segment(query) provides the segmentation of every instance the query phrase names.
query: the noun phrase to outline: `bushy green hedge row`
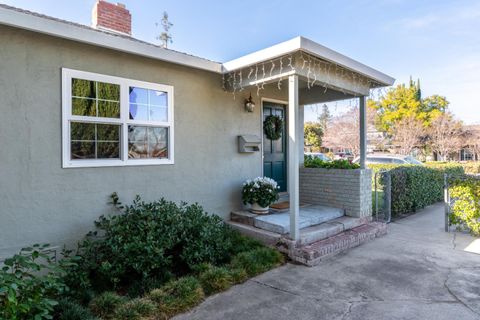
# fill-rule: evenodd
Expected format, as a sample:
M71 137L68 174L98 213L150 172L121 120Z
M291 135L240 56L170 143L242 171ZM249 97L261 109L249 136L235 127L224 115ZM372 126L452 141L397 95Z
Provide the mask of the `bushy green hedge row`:
M480 179L470 178L458 179L450 181L450 196L452 200L450 219L451 224L456 225L463 229L468 230L474 235L480 236Z
M202 301L205 296L227 289L231 286L283 263L285 258L278 251L266 247L258 241L245 237L225 224L218 216L208 214L198 205L177 204L164 200L145 202L138 197L131 206L122 206L115 193L111 201L118 210L116 214L102 217L96 222L97 230L88 235L74 252L65 251L61 263L53 263L45 252L50 250L49 245L37 246L23 250L12 258L5 261L5 265L0 271L0 319L67 319L72 320L117 319L163 319L187 310Z
M325 161L315 157L309 155L305 155L304 158L304 167L309 168L315 168L338 169L359 169L361 165L354 163L353 163L348 160L341 159L330 161Z
M456 165L437 164L436 166L395 165L370 165L370 168L377 172L383 170L388 171L391 177L391 203L392 215L399 215L413 212L442 200L443 196L444 174L447 173L452 176L463 174L463 167ZM385 181L377 181L382 185Z
M445 166L450 167L454 167L459 166L463 167L465 174L477 175L480 174L480 161L470 161L466 162L427 162L426 165L430 167L443 167Z

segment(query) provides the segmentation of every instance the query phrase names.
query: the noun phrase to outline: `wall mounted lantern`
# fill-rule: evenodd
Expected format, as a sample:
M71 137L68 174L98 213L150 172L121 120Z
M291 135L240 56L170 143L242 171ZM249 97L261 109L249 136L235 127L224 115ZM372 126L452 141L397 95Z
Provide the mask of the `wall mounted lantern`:
M249 98L245 100L245 110L248 112L253 112L255 107L255 104L252 99L251 92Z

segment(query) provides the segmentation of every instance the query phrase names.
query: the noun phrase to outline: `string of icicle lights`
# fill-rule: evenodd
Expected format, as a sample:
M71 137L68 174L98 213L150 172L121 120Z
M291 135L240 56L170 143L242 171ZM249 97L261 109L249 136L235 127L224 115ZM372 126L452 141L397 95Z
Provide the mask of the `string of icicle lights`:
M296 54L289 54L284 56L247 67L241 70L230 72L223 75L222 79L223 89L232 91L234 98L236 94L245 90L245 87L252 83L256 86L256 94L260 97L260 92L265 89L265 84L275 82L278 90L282 90L282 81L289 77L284 73L294 72L296 69L294 61ZM357 89L366 87L371 88L380 87L380 84L334 63L324 60L300 51L297 67L305 74L306 72L307 88L310 89L314 86L320 86L324 88L324 94L332 85L332 80L349 80L353 85L352 92L357 92ZM342 88L336 88L333 90L342 92L346 95L350 95Z

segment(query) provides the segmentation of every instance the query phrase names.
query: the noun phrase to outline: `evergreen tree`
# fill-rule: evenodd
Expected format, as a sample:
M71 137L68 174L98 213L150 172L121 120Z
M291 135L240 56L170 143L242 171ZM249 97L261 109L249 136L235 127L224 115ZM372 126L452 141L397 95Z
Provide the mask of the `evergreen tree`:
M417 101L421 101L422 99L421 89L420 84L420 79L417 79L416 88L415 97Z
M327 129L328 123L331 121L332 117L332 116L329 110L328 105L324 104L322 107L322 111L318 118L319 123L320 121L320 126L323 132L325 132Z

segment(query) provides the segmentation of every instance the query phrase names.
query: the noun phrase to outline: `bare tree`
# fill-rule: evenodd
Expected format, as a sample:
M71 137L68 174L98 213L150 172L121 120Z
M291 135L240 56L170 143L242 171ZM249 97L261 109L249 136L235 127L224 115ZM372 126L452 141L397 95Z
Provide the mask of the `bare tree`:
M465 146L472 152L474 156L474 160L480 160L480 126L478 125L473 125L469 126L465 126L465 133L464 137L463 146Z
M433 120L429 132L429 137L431 149L443 160L448 160L450 154L459 151L462 147L462 123L454 119L452 114L448 113L444 113Z
M353 107L343 114L333 118L327 127L324 137L324 146L328 148L341 148L350 149L354 157L358 156L360 152L360 144L359 133L360 129L359 118L359 111L358 107Z
M417 147L420 143L425 134L425 130L422 122L414 117L410 116L403 119L394 124L393 129L392 142L396 148L397 147L400 154L407 155L411 153L415 147Z

